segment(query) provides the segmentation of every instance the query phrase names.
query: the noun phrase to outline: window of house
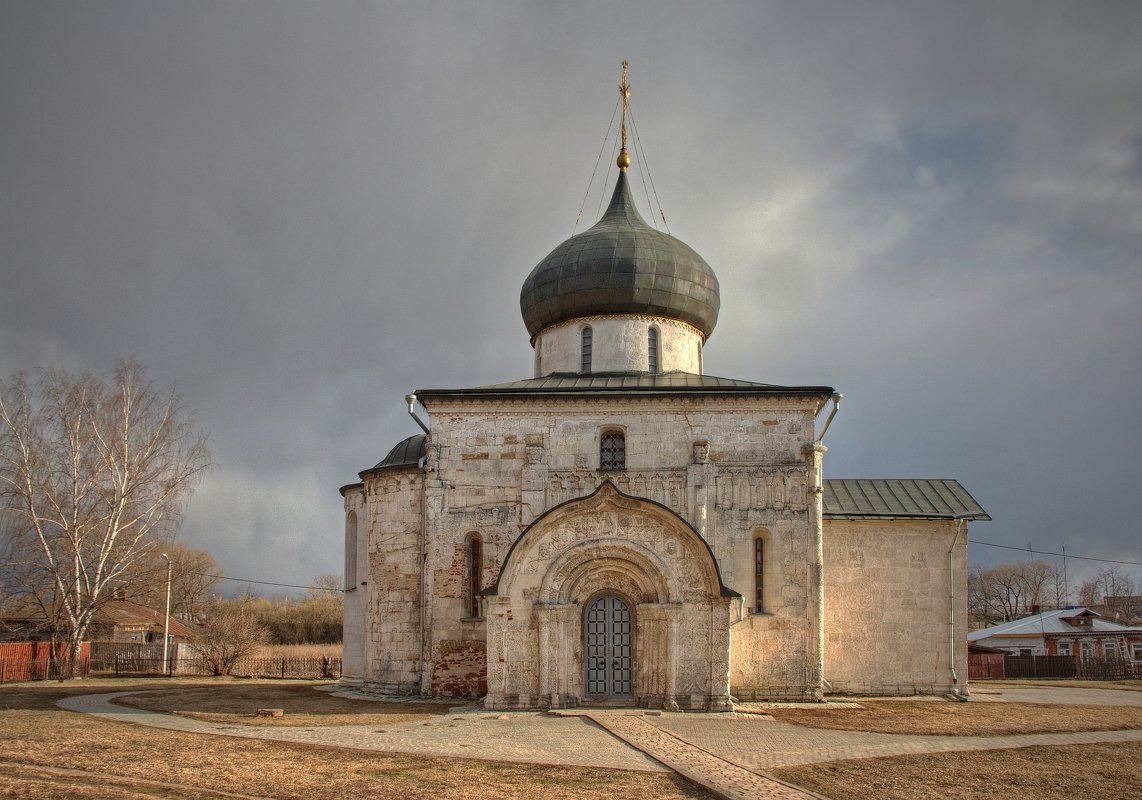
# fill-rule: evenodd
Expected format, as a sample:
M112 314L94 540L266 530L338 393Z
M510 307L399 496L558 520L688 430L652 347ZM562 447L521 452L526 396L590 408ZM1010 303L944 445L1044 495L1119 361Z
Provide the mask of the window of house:
M469 538L467 545L466 562L466 592L464 613L467 618L479 618L481 615L480 611L479 594L482 589L482 544L478 535L473 534Z
M760 613L764 612L765 607L764 598L764 576L765 540L758 536L754 541L754 608L755 612Z
M1019 656L1033 656L1032 648L1021 648L1019 652Z
M648 329L648 371L652 374L658 374L659 370L659 330L653 326Z
M1083 659L1091 658L1093 655L1094 647L1093 642L1085 641L1080 643L1080 654Z
M581 362L580 373L590 373L592 361L592 344L593 334L591 326L585 326L581 332Z
M1111 641L1103 641L1103 655L1106 657L1113 657L1117 655L1117 647L1115 642Z
M1072 644L1069 642L1062 642L1057 645L1058 655L1068 656L1072 655Z
M600 441L600 470L622 470L626 468L625 459L625 438L623 433L618 431L609 431L602 434Z
M344 586L346 590L353 589L357 584L357 551L358 527L356 511L351 511L348 515L346 521L345 544L345 567Z
M1134 661L1138 661L1142 662L1142 643L1132 643L1132 657Z

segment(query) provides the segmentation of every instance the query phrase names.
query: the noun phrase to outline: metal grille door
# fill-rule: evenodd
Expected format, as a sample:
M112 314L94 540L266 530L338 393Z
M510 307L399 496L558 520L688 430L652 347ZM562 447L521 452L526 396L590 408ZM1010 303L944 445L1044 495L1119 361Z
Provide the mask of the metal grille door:
M586 695L598 697L628 697L632 695L631 667L632 643L631 613L628 605L615 595L605 595L590 603L585 616Z

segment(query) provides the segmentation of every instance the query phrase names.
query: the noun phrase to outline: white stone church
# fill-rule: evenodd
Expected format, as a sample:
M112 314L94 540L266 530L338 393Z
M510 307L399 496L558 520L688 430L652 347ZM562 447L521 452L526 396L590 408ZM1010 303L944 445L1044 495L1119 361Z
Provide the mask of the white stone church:
M519 303L535 352L533 378L475 388L420 390L406 400L423 432L396 444L384 459L341 490L346 514L343 683L381 693L482 699L490 709L560 708L602 703L699 710L726 710L738 699L822 699L826 693L966 693L967 522L990 518L956 480L823 479L824 435L841 397L829 386L782 386L704 375L702 353L719 317L719 287L714 272L690 246L644 223L630 195L624 133L617 183L609 206L596 225L557 246L525 279Z

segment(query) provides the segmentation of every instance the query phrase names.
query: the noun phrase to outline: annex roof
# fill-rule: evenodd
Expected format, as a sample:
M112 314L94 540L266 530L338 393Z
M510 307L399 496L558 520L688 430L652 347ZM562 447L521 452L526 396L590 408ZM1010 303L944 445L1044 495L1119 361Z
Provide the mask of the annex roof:
M824 483L824 516L843 518L867 517L990 520L992 519L959 482L952 479L826 479Z
M583 395L624 394L652 395L658 394L749 395L793 396L798 395L833 395L834 389L826 386L783 386L676 371L670 371L656 374L636 371L623 372L555 373L541 377L464 389L441 389L417 390L417 398L446 397L505 397L522 395L540 397Z

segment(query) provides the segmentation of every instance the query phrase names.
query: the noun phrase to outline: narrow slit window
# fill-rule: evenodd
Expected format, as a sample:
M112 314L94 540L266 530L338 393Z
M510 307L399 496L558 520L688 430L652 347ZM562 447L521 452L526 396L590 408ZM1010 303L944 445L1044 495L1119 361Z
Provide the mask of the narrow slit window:
M467 564L468 568L465 616L472 618L480 618L479 594L482 589L482 554L481 542L478 536L473 535L468 542Z
M764 540L761 538L755 538L754 568L755 590L755 611L759 613L763 612L765 607L764 600Z
M348 590L353 589L357 586L358 571L357 562L358 536L358 528L357 515L355 511L351 511L348 515L346 520L345 543L345 565L344 588Z
M620 432L612 432L603 433L600 443L600 470L625 470L625 436Z
M590 373L592 362L592 336L593 338L592 328L588 326L583 328L581 334L581 362L580 373Z
M659 332L657 328L652 327L648 329L648 371L652 374L658 374L659 370Z

